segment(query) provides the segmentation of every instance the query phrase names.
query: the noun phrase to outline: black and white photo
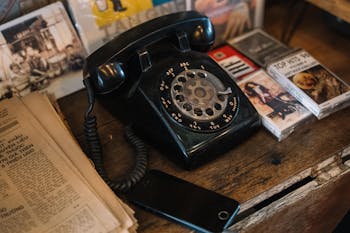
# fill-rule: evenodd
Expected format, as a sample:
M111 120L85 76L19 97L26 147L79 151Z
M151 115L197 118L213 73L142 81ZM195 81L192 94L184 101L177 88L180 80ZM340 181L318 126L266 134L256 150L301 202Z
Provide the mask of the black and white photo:
M0 67L2 71L0 78L0 99L15 95L18 96L23 96L32 91L46 91L58 98L82 88L82 76L81 71L85 54L79 39L68 17L62 4L58 2L37 10L0 26Z

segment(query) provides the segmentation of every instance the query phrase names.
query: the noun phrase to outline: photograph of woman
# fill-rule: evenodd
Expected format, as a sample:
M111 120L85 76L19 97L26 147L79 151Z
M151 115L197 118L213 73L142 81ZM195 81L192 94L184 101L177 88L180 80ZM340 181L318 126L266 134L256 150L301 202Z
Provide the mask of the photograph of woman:
M272 118L276 116L280 117L281 119L285 119L286 115L293 113L297 110L296 105L297 103L295 99L291 97L288 93L284 92L282 92L276 95L273 95L268 88L258 83L254 82L247 82L244 87L245 93L250 97L254 97L258 98L261 103L261 104L269 106L271 108L272 112L267 115L271 118Z
M261 116L268 118L276 124L280 124L282 128L288 122L292 122L297 121L301 118L303 118L305 114L309 114L309 112L291 95L287 92L264 71L258 71L247 77L242 80L239 84L240 87L255 107Z
M260 70L249 75L237 84L245 94L261 116L262 124L273 134L280 140L282 140L292 133L296 127L311 116L312 114L281 86L264 71Z

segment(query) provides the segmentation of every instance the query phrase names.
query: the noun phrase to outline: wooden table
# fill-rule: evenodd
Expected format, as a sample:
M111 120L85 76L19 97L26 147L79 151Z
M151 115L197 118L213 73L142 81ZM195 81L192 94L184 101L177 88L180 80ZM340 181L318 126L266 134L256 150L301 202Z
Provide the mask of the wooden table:
M306 0L309 2L332 14L333 15L338 17L350 23L350 1L346 0Z
M151 148L149 168L156 168L237 200L241 203L241 210L237 218L237 222L231 230L243 232L331 232L339 220L350 207L350 174L349 170L350 144L350 107L321 120L314 118L307 124L296 129L294 133L282 142L278 142L272 135L262 128L256 134L234 149L224 154L213 161L192 171L186 171L171 162L156 150ZM350 44L349 39L331 33L330 29L324 26L314 27L314 18L318 16L319 12L315 10L304 21L297 31L291 42L292 46L303 47L350 84ZM127 170L132 163L132 151L123 138L123 125L97 103L95 110L98 118L99 130L105 153L106 169L111 177L116 177ZM83 148L85 148L83 133L83 114L87 107L87 100L85 91L80 91L57 101L73 133ZM158 217L132 205L140 225L138 232L191 232L188 229ZM267 10L268 16L265 21L267 31L277 37L279 32L278 23L274 18L281 15L279 6L273 6Z

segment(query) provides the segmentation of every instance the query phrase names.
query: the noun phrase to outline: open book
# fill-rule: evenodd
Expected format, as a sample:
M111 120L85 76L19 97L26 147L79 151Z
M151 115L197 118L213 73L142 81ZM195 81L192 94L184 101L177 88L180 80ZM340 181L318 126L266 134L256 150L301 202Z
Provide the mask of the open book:
M136 220L133 216L133 211L115 195L109 187L104 183L65 126L45 95L37 93L32 93L20 99L16 97L9 99L0 102L0 232L5 233L21 232L30 233L61 233L70 232L93 233L128 232L135 232L137 227Z

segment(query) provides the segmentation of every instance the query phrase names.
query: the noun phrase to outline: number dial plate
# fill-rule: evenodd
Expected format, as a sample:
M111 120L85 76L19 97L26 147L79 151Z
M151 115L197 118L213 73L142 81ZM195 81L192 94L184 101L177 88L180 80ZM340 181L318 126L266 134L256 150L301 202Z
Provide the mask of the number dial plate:
M201 65L201 69L189 68L189 62L184 62L175 67L171 67L162 75L159 88L160 90L160 100L165 110L173 120L179 124L195 131L210 132L223 128L231 123L237 110L237 99L230 87L226 87L220 80L220 79L210 72L206 70Z

